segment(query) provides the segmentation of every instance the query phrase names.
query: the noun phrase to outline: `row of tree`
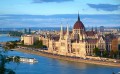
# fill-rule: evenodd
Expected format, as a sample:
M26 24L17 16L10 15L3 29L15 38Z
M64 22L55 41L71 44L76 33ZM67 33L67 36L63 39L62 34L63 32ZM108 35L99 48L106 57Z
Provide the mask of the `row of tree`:
M42 40L38 41L40 40L36 40L33 45L24 45L24 41L21 41L21 45L23 46L35 48L44 48L42 47L48 48L44 45L43 44Z
M12 41L6 42L5 46L4 44L4 49L13 49L18 46L20 45L23 46L35 48L47 48L45 45L44 46L42 40L38 41L40 40L36 40L33 45L24 45L24 41L20 41L22 42L15 40L17 41Z
M18 45L16 44L20 41L15 40L17 41L12 41L6 42L6 43L3 47L3 48L8 49L13 49Z
M112 51L114 50L108 51L106 50L102 51L98 48L97 47L93 49L93 52L95 55L96 56L109 58L120 58L119 55L120 57L120 51L118 50L116 50Z
M9 31L9 35L12 36L22 37L20 36L23 35L23 33L18 31Z

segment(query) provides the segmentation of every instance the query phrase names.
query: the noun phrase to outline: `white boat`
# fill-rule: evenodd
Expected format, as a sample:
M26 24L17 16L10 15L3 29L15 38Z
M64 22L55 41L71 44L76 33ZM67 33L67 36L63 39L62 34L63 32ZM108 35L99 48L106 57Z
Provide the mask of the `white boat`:
M29 63L33 63L38 62L35 58L29 58L16 56L10 56L5 59L12 59L13 61L17 61Z
M35 58L30 58L20 57L20 61L23 62L33 63L38 62Z

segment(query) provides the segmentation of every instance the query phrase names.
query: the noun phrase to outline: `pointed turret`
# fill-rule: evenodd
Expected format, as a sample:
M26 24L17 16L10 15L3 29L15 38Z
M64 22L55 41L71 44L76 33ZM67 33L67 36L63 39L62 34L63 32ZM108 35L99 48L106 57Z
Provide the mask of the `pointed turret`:
M78 21L80 21L79 12L78 13Z
M67 36L69 36L69 26L67 24Z
M63 29L61 24L61 34L63 34Z
M60 37L60 39L63 39L63 29L61 24L61 26Z

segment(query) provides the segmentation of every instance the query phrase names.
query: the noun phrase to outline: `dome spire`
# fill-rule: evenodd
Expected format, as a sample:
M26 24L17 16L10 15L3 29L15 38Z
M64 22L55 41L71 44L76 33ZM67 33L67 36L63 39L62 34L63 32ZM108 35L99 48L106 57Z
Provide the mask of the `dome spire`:
M73 29L84 29L85 28L84 25L80 20L79 13L78 14L78 19L74 25Z
M78 21L80 21L79 12L78 13Z

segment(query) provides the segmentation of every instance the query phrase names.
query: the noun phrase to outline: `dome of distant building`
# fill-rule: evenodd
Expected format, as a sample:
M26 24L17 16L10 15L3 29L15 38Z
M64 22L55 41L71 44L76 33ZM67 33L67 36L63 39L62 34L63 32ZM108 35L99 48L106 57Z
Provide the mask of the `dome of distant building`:
M78 15L78 19L74 25L73 29L84 29L85 28L83 24L80 20L79 13Z

